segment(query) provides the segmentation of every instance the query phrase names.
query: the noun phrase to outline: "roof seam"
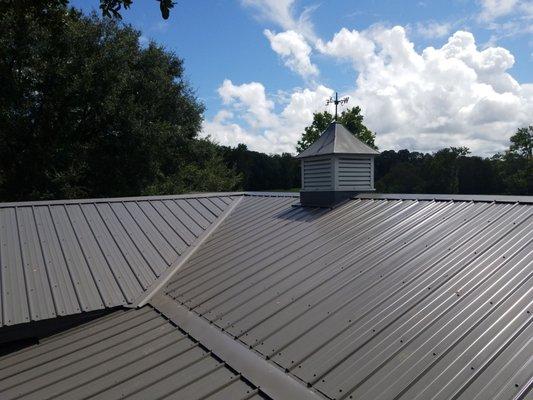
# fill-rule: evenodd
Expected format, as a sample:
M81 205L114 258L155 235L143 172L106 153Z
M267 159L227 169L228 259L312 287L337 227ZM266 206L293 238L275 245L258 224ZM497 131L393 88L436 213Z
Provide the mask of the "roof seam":
M140 288L144 287L140 274L133 266L124 253L123 248L119 244L116 237L112 232L106 220L103 216L100 209L97 206L93 204L95 210L102 223L102 228L104 228L109 235L128 267L133 276L136 280ZM84 208L80 207L82 210Z
M158 273L151 264L147 258L144 251L139 246L137 242L128 229L125 225L123 220L117 215L116 210L112 207L111 202L105 202L109 208L110 212L116 220L121 229L129 239L129 241L138 252L141 256L144 261L149 268L155 278L159 277ZM152 241L148 240L149 243L153 246Z
M137 218L135 218L133 214L129 208L123 202L118 203L123 207L126 213L130 217L134 224L138 229L140 234L145 237L147 241L159 256L163 262L168 266L171 264L166 261L164 254L161 249L155 244L153 239L150 234L145 231L146 227L143 228L143 224L140 223ZM149 224L154 225L150 219L147 219ZM113 211L117 217L117 219L119 218L114 209ZM155 275L158 276L158 272L154 270ZM133 202L134 204L138 206L138 202ZM150 264L147 259L148 266ZM156 231L158 230L154 227ZM167 239L164 240L167 241Z
M90 224L85 212L84 211L81 206L78 205L80 212L86 223L88 228L95 238L95 242L102 256L106 263L111 275L112 275L115 280L124 300L128 302L128 296L126 291L121 281L118 277L116 271L112 268L105 251L103 251L100 241L96 239L98 237L95 233L92 225ZM34 207L31 208L34 209ZM42 243L41 244L42 247Z

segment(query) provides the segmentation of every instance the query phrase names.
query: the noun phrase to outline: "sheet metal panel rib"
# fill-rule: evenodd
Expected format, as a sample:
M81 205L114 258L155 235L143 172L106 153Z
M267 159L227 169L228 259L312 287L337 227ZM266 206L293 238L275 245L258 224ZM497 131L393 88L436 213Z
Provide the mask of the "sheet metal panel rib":
M141 199L101 199L93 201L44 202L0 204L0 326L12 325L134 303L157 279L178 262L181 255L204 231L210 227L238 197L229 195L199 197L183 196Z
M2 399L107 399L181 399L185 400L204 399L264 399L257 388L251 386L232 370L150 307L138 310L120 311L46 339L39 344L0 358L0 391Z
M176 300L288 372L332 399L483 399L487 398L510 399L531 397L533 370L532 316L533 282L533 206L530 202L429 199L356 199L332 210L292 207L299 199L247 197L174 276L165 291Z

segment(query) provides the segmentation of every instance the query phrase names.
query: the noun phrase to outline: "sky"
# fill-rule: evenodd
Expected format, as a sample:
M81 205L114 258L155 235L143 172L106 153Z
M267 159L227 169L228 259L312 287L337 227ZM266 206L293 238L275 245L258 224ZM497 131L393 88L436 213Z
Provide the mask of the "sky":
M156 0L134 0L130 9L122 11L123 21L141 31L141 46L154 41L184 59L186 78L206 107L201 135L208 136L217 143L234 146L244 142L250 149L268 153L295 152L295 146L305 126L310 125L314 112L333 111L325 102L335 91L350 100L344 107L361 106L365 125L376 133L376 143L380 150L401 149L430 152L449 146L467 146L473 154L489 156L508 147L510 136L520 127L533 124L533 0L363 0L177 0L168 20L162 20ZM73 0L71 4L87 13L98 9L99 0Z

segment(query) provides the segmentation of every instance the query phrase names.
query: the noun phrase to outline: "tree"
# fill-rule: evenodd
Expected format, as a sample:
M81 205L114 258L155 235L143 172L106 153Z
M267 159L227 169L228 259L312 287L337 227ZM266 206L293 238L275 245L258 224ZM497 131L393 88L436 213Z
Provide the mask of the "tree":
M524 157L529 160L533 159L533 125L518 129L516 133L510 138L511 143L509 151L520 156Z
M364 118L361 114L361 110L359 106L357 106L342 112L338 119L338 122L342 123L350 132L360 140L373 148L377 149L375 142L375 134L366 127L363 123ZM301 138L297 144L296 150L299 153L306 149L319 138L320 135L334 119L333 115L326 111L313 114L313 121L311 125L305 128Z
M120 13L121 8L127 9L132 5L133 0L100 0L100 8L104 16L110 17L114 17L119 19L123 18ZM170 9L174 8L175 3L171 0L156 0L159 4L160 11L163 19L168 19L169 17Z
M116 18L118 19L122 19L121 8L128 9L132 6L133 0L100 0L100 6L103 16ZM21 7L22 9L26 9L35 7L39 8L60 6L61 7L66 7L70 0L3 0L3 3L13 6ZM168 19L170 11L174 6L175 2L171 0L156 0L159 4L160 11L163 19Z
M457 180L458 178L457 192L463 194L484 194L497 193L498 191L496 184L496 177L493 166L490 160L485 158L474 156L467 157L463 156L458 158L457 163Z
M423 171L426 184L426 191L429 193L448 193L450 194L459 193L459 159L468 155L470 151L467 147L450 147L437 151L427 162Z
M300 183L300 170L299 161L294 158L291 154L287 153L271 155L249 150L245 144L239 144L236 148L224 147L224 157L226 164L242 175L242 186L244 190L287 190L299 187Z
M382 177L375 184L376 188L379 192L398 193L422 193L424 190L424 181L421 176L420 172L416 166L408 162L401 162L396 164Z
M139 32L128 26L119 25L115 20L84 16L61 5L53 4L45 7L8 7L0 18L0 199L9 200L137 195L145 193L172 193L203 190L231 190L238 186L239 175L225 165L217 147L196 137L201 127L203 107L184 78L183 61L175 55L151 42L146 48L139 45Z

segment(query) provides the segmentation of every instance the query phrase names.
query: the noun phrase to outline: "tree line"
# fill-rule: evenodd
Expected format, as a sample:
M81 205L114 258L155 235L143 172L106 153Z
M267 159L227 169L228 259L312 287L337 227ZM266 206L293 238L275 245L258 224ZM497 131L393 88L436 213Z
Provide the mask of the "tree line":
M166 194L207 191L253 190L296 190L300 182L299 162L290 154L272 155L251 151L243 144L233 148L218 145L207 139L199 137L204 107L185 78L182 59L153 42L145 46L139 44L140 32L114 18L101 17L95 14L87 16L69 7L66 0L0 2L0 165L0 201ZM450 148L431 154L402 151L383 151L376 159L376 188L384 192L480 193L532 194L531 126L516 133L508 151L491 158L472 157L465 149ZM354 107L341 115L341 121L363 141L374 146L375 134L364 126L360 109ZM299 149L312 143L333 117L327 113L318 113L298 144Z
M448 147L433 153L424 153L405 150L383 150L375 159L375 186L377 192L388 193L472 194L533 195L533 159L525 153L522 146L515 150L512 144L509 150L487 158L471 155L467 148ZM232 166L244 176L241 185L244 190L296 190L300 184L300 172L299 161L289 154L271 155L250 151L244 145L234 149L224 148L224 159L228 166ZM528 132L530 149L533 141L533 126L519 129Z

